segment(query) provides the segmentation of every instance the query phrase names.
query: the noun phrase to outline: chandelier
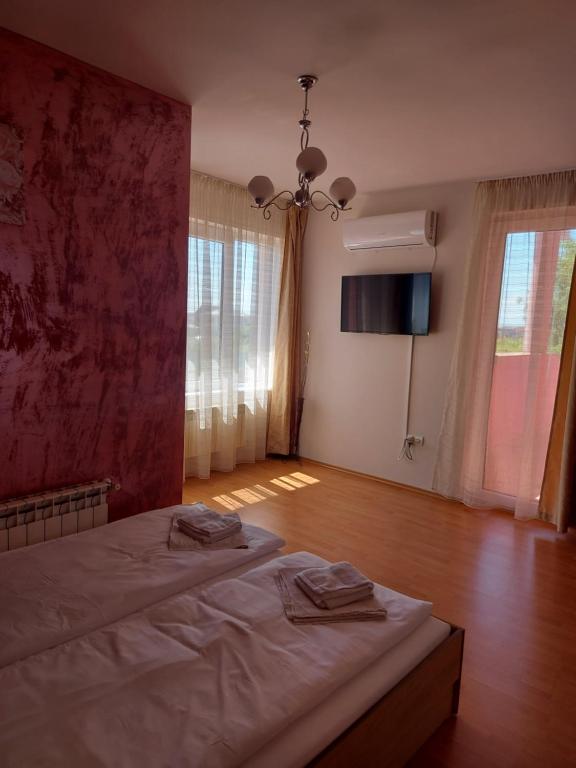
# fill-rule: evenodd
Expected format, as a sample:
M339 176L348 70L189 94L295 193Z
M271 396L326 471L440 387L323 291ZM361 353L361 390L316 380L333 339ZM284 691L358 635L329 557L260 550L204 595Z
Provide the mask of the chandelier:
M301 151L296 160L296 166L298 170L298 188L296 192L285 191L275 194L272 182L267 176L254 176L248 184L248 190L255 202L254 208L262 209L265 220L271 219L270 205L282 210L287 210L293 206L301 208L312 208L317 211L322 211L332 207L331 216L333 222L337 220L341 210L351 210L346 206L356 193L355 184L347 177L338 177L329 188L329 195L320 190L310 191L310 184L327 169L327 159L320 149L309 145L309 131L311 124L309 117L308 96L309 91L319 79L313 75L300 75L297 80L304 93L304 106L302 117L298 122L301 129L300 145Z

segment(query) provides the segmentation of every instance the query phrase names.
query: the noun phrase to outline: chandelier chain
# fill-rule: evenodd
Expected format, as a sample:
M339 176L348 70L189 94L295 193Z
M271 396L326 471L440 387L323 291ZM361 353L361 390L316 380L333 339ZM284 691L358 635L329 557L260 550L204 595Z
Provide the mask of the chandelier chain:
M305 98L303 114L303 119L307 119L309 114L308 101L308 93L309 89L307 87L305 90Z
M301 120L298 122L302 130L300 140L301 151L304 151L308 147L309 141L309 128L311 124L309 117L310 112L308 104L308 94L309 88L304 89L305 96L304 107Z

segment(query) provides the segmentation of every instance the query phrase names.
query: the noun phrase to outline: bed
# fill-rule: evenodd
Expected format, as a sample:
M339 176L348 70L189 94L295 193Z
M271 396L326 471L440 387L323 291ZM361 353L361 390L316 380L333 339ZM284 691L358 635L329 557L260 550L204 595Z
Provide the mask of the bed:
M403 642L378 658L358 675L340 688L331 697L288 728L245 763L245 768L265 768L272 765L285 768L298 768L305 765L326 768L347 768L352 765L364 768L393 768L403 765L449 716L457 714L463 643L463 630L431 616Z
M308 552L275 558L233 577L222 573L209 584L198 585L69 641L41 651L0 670L0 746L4 766L66 765L123 766L203 766L207 768L324 766L400 766L457 706L464 632L432 617L430 604L378 587L390 607L387 621L351 624L295 626L286 620L272 577L282 565L305 567L326 563Z
M184 507L179 505L151 511L75 535L3 553L0 557L0 667L44 650L108 624L170 596L226 574L232 575L278 554L285 542L273 533L252 525L243 526L249 549L222 550L193 553L168 549L167 544L172 516Z

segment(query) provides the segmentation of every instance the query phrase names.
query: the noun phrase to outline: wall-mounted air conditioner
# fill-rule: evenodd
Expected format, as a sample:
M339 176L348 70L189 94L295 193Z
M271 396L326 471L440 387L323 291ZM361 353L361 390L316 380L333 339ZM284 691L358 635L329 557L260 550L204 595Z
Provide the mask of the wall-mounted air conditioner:
M343 221L343 238L344 246L350 250L361 250L408 246L435 246L436 237L437 215L434 211L421 211L375 216Z

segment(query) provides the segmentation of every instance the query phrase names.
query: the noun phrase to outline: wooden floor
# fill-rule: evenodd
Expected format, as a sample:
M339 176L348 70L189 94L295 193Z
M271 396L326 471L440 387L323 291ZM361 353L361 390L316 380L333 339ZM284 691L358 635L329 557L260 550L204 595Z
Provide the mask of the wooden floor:
M576 536L558 536L548 524L515 522L507 513L470 511L459 504L304 462L273 460L243 467L230 474L214 473L211 481L187 481L183 501L201 500L223 510L235 507L245 521L261 525L285 538L288 552L306 549L331 560L349 559L374 580L405 593L434 602L434 614L466 628L463 687L459 717L444 725L410 764L414 768L516 768L576 766Z

